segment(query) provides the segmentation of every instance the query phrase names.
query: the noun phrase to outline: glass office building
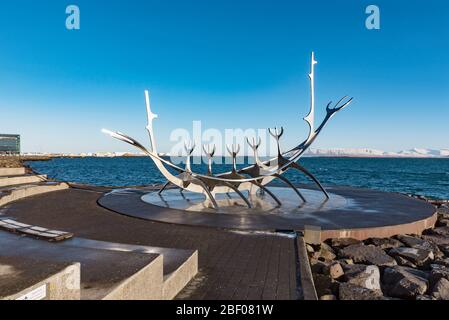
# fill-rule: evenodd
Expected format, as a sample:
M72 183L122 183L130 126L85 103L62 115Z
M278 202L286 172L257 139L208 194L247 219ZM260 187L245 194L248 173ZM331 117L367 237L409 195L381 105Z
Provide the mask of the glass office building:
M2 134L0 134L0 155L10 155L8 154L15 155L20 154L20 135Z

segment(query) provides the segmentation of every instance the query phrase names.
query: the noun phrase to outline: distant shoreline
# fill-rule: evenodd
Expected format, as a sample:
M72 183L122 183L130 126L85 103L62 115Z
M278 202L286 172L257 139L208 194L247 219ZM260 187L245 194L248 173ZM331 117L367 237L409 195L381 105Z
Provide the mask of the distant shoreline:
M304 158L332 158L336 159L340 158L351 159L399 159L449 159L449 157L445 157L429 156L430 157L422 156L390 156L386 155L382 156L364 155L304 155ZM85 156L75 155L71 156L57 155L47 155L43 156L20 156L21 161L49 161L53 159L59 159L57 158L68 159L96 158L104 159L105 158L143 158L149 156L143 155L131 155L109 156ZM246 156L244 157L252 158L252 156ZM170 157L168 156L162 156L165 157Z

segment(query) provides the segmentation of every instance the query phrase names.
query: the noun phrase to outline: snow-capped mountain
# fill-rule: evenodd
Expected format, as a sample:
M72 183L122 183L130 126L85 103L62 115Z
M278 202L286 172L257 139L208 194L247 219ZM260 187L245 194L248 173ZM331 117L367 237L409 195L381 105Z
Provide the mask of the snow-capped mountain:
M443 149L439 150L419 148L415 148L408 150L404 150L397 152L388 152L380 150L364 148L337 148L335 149L311 149L305 154L308 156L317 156L340 157L403 157L426 158L440 158L449 157L449 149Z

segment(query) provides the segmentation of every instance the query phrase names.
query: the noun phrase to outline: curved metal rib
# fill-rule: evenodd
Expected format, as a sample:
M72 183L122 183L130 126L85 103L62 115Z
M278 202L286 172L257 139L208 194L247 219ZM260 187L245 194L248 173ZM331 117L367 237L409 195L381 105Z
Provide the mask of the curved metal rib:
M316 177L306 169L297 163L295 162L296 163L292 163L291 167L296 169L302 172L313 180L325 195L327 199L330 199L330 197L328 193Z
M167 181L158 192L159 195L163 194L162 193L171 183L170 181Z
M261 189L265 192L269 194L276 202L280 207L283 204L280 201L268 188L261 184L255 181L252 183Z
M219 207L214 197L209 190L209 189L205 183L199 179L195 179L194 182L198 183L204 190L205 191L207 196L212 203L214 208L214 209L218 209Z
M297 188L286 178L281 175L277 174L273 175L277 178L278 178L284 182L288 185L290 186L290 188L294 190L297 195L301 198L303 202L307 202L307 200L305 198Z
M250 210L252 207L252 206L248 199L242 194L239 189L231 184L232 183L225 182L225 185L232 189L235 192L242 198L247 205Z

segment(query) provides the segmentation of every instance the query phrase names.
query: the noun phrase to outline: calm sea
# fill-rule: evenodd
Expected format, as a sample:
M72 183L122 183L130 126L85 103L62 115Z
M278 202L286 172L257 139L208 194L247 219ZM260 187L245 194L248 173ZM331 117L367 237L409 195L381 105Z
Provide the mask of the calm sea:
M312 172L325 184L346 185L356 187L365 187L380 190L416 194L443 199L449 199L449 159L413 159L357 158L302 158L301 163ZM30 162L29 165L36 171L58 180L104 186L130 186L161 183L166 182L150 159L143 157L133 158L58 158L50 161ZM301 183L309 181L302 175L290 170L286 175L290 180L296 183ZM196 171L205 172L206 165L194 165L193 167ZM220 171L230 170L230 165L218 165Z

